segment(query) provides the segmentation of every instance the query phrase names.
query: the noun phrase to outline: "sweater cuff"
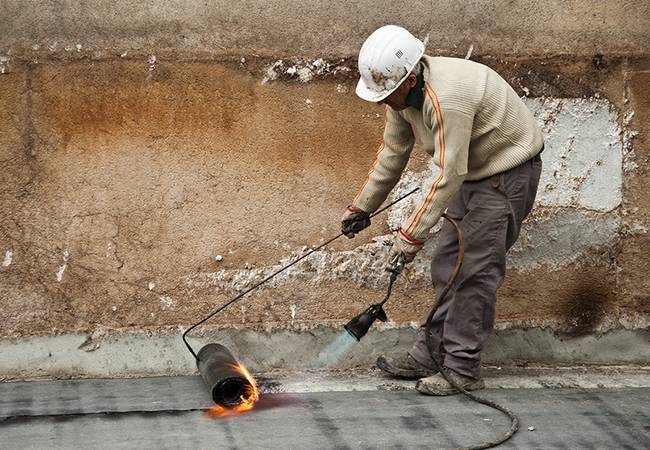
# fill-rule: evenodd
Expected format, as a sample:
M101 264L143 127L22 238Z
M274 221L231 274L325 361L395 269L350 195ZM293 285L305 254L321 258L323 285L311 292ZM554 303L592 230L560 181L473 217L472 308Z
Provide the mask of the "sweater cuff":
M399 231L400 236L410 244L415 246L419 246L424 244L424 241L421 241L416 239L412 237L407 234L400 228Z
M359 208L352 205L351 205L347 207L347 211L352 212L357 212L364 213L367 211L363 211L365 210Z

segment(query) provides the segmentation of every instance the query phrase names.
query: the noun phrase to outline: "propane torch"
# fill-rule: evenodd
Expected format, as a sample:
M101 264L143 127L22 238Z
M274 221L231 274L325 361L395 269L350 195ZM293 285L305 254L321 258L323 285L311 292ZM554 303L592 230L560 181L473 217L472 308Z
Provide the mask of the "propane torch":
M258 391L253 379L245 368L232 354L225 346L217 343L207 343L197 353L187 340L190 332L210 319L232 304L240 300L249 293L305 258L343 236L343 232L333 237L284 266L230 300L188 328L182 335L183 342L196 361L197 367L216 404L227 409L240 408L249 409L258 397ZM382 307L388 299L392 285L404 264L403 259L400 268L398 260L396 266L400 270L391 274L388 294L382 302L369 308L346 325L346 330L358 340L363 337L376 319L386 321L386 315ZM386 210L419 190L415 188L372 214L371 218Z

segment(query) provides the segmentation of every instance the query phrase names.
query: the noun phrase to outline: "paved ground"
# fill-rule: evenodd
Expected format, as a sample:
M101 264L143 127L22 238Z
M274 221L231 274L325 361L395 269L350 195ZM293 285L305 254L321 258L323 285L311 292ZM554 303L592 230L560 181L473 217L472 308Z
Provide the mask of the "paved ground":
M199 377L183 377L122 380L92 380L0 383L0 449L90 448L226 448L230 449L345 448L446 448L472 445L495 438L508 429L510 421L500 413L461 397L434 398L423 396L412 390L412 383L387 383L386 379L375 379L374 390L367 375L364 381L351 380L348 385L362 390L319 392L307 388L295 393L283 392L289 384L262 377L262 385L267 392L254 410L239 417L210 419L204 411L212 405L206 389ZM484 396L509 406L521 418L521 430L502 448L605 449L650 449L650 387L588 389L575 387L552 389L536 388L486 389ZM312 387L325 385L313 382Z

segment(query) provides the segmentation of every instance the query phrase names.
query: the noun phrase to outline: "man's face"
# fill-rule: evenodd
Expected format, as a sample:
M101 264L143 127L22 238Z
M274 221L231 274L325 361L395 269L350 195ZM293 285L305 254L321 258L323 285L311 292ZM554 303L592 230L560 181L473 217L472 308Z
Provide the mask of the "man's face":
M403 82L400 86L387 97L378 103L387 105L396 111L401 111L407 108L406 99L410 91L415 85L417 81L417 76L414 74L410 74Z

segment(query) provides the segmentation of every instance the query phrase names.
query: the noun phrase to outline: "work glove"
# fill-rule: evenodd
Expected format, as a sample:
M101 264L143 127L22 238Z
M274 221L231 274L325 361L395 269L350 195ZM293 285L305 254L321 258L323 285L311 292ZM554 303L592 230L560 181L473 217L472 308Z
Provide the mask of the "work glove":
M406 264L412 262L419 250L423 247L424 243L423 241L419 241L410 237L400 229L394 237L391 249L390 249L388 261L386 268L387 271L399 274L403 269Z
M353 238L355 234L370 226L371 222L369 213L349 205L341 220L341 232L349 238Z

